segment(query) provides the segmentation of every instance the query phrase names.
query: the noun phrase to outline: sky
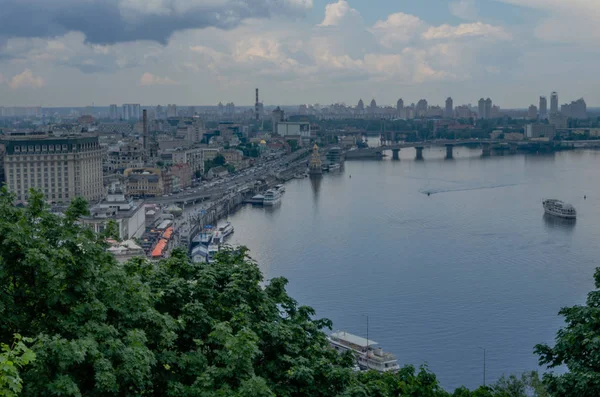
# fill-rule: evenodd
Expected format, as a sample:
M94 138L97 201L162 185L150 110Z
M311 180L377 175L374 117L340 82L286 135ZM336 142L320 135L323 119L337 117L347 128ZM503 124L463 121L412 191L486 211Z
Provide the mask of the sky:
M449 95L456 105L477 102L480 97L489 97L503 108L526 107L557 90L561 104L584 97L589 106L600 105L600 23L600 4L598 0L211 0L0 0L0 106L78 106L132 103L153 104L210 105L232 101L238 105L254 104L254 88L260 88L262 102L268 105L355 103L362 98L366 103L374 98L379 105L392 105L401 97L408 104L425 97L431 104L442 104Z

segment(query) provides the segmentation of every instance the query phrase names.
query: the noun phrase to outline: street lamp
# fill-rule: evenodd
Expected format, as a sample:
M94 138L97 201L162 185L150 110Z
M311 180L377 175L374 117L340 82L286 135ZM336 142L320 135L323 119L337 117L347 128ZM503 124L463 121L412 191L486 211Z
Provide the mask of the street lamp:
M486 349L482 347L477 347L482 350L483 350L483 385L485 388L486 384Z

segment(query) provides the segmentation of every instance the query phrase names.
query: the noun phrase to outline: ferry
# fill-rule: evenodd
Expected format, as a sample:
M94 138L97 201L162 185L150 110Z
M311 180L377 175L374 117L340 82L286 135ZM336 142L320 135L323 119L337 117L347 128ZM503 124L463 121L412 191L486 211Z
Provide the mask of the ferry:
M281 193L279 190L275 189L269 189L265 194L263 204L265 206L273 206L279 203L281 199Z
M211 241L211 245L220 245L224 243L224 237L223 232L219 230L214 233Z
M547 199L543 201L543 206L546 214L567 219L576 219L576 212L575 208L571 205L563 202L559 200L551 199Z
M286 190L284 185L282 184L278 184L280 185L276 185L275 188L276 189L282 194L285 193Z
M224 239L230 236L234 231L234 229L231 223L230 222L226 222L223 226L219 227L219 232L221 232L222 236L223 240Z
M334 163L329 165L329 172L336 171L340 169L341 168L340 164L336 163Z
M367 339L342 331L337 331L328 336L329 343L332 348L341 353L348 351L353 352L357 360L357 364L361 370L374 370L380 372L396 372L400 369L397 360L393 354L384 351L379 347L377 342Z

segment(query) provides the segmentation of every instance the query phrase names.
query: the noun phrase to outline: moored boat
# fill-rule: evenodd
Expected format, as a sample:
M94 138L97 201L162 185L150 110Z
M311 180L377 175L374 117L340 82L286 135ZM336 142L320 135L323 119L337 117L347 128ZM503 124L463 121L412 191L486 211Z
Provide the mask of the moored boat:
M347 351L351 351L356 357L358 366L363 370L374 370L380 372L395 372L399 370L399 366L397 360L393 354L384 351L379 347L377 342L367 339L342 331L337 331L328 336L329 343L332 348L341 353Z
M281 199L281 193L279 190L275 189L269 189L265 194L263 204L265 206L273 206L279 203Z
M226 222L223 226L219 227L219 233L220 231L224 239L231 235L234 231L233 225L229 222Z
M544 210L546 214L567 219L576 219L577 214L575 209L572 205L559 200L553 199L547 199L543 200L543 204Z

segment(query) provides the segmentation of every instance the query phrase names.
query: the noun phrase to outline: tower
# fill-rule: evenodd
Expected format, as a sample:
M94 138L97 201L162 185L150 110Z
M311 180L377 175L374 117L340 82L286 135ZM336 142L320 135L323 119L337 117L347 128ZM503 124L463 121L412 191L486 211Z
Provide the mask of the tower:
M260 89L256 88L255 93L255 118L258 123L259 120L259 90Z
M540 118L546 118L547 116L547 100L545 96L541 96L539 100L539 112Z
M445 112L444 117L447 118L452 118L453 116L453 99L450 97L448 97L446 101L445 108Z
M309 165L309 174L312 175L321 175L322 173L322 167L320 155L318 147L316 143L313 147L313 149Z

